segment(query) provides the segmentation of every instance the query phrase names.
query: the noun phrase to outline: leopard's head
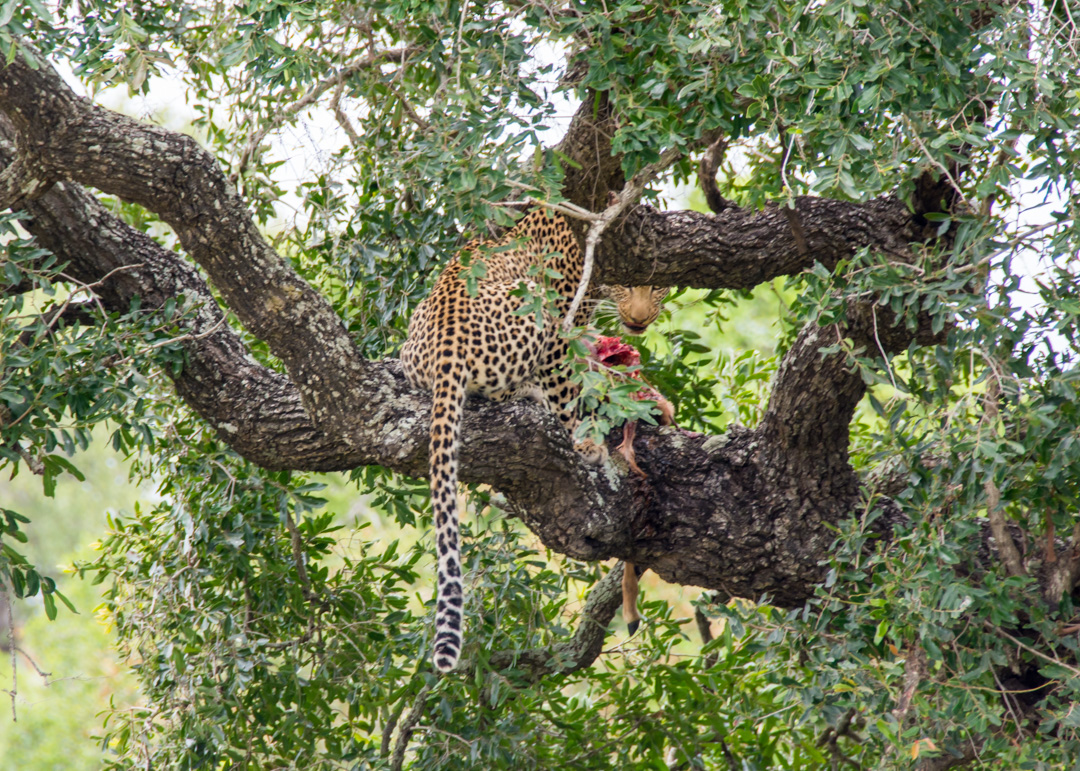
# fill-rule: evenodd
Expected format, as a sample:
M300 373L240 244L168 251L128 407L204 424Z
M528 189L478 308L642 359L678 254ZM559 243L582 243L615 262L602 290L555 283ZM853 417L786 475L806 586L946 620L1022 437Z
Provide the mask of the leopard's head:
M666 287L638 286L606 286L601 289L616 304L620 320L626 332L632 335L640 335L656 319L663 308L663 302L670 289Z

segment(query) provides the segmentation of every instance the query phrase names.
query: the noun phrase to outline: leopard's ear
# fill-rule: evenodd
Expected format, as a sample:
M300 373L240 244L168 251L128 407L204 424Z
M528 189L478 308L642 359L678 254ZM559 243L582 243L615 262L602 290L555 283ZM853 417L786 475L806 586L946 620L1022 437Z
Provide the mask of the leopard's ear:
M616 302L621 302L628 296L628 288L620 285L598 285L596 288L596 294L600 296Z

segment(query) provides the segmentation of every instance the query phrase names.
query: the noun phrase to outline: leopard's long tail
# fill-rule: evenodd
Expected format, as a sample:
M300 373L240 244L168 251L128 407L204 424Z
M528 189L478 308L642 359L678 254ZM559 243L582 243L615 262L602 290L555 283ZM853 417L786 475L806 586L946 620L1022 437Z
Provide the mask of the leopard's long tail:
M434 647L434 662L437 669L446 673L456 665L462 646L463 606L462 565L459 542L459 519L457 507L457 483L459 436L466 395L466 382L463 364L447 360L438 362L433 390L433 409L430 433L429 456L430 486L436 530L436 546L438 554L436 628Z

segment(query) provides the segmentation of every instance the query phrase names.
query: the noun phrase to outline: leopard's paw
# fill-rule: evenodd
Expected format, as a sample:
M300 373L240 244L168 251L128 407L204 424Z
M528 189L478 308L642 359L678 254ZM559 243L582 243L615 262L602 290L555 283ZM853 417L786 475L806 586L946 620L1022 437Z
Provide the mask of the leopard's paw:
M586 439L575 444L574 449L588 462L595 465L599 465L606 461L608 454L608 450L605 444L598 444L591 439Z

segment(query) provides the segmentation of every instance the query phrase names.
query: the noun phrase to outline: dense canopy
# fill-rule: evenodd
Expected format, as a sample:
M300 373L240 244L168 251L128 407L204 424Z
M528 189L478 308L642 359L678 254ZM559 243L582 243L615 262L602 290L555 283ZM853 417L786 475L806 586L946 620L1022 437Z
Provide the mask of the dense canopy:
M1080 181L1080 10L1069 0L1029 2L850 0L375 2L264 0L237 2L0 2L0 468L40 475L45 496L102 436L158 494L117 518L80 575L106 582L108 616L142 690L139 705L110 713L104 732L107 762L118 767L235 768L1068 768L1080 754L1080 339ZM643 343L643 375L675 404L677 427L637 426L637 476L616 454L600 469L583 462L554 417L529 402L469 402L464 428L466 644L458 671L441 677L429 665L433 611L426 470L430 397L408 386L396 357L410 313L445 263L469 240L501 231L528 205L566 212L591 253L595 283L672 286L671 319ZM39 602L51 618L69 602L51 570L28 559L20 542L49 535L13 508L0 510L0 575L5 593ZM694 623L662 599L646 596L643 630L629 640L617 619L622 562L695 590ZM638 412L626 381L579 363L582 398L600 435ZM364 506L358 522L318 494L341 477ZM176 113L129 117L140 97L166 92ZM746 332L746 319L765 313L775 325L765 343Z

